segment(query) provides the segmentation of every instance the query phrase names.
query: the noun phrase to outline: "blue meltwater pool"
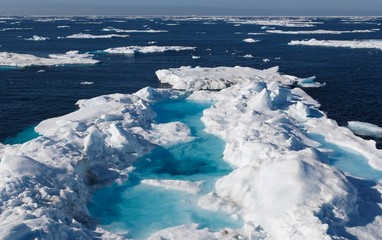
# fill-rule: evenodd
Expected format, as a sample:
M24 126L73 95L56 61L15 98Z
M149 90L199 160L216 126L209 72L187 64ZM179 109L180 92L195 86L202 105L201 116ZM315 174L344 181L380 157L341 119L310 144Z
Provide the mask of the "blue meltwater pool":
M89 210L94 217L98 219L103 227L114 232L125 232L126 236L136 239L145 239L153 233L166 228L184 224L198 223L200 228L209 227L213 232L226 227L237 228L242 226L242 222L222 213L204 210L197 205L197 198L213 189L216 179L229 173L231 169L222 159L224 147L224 142L217 137L203 131L204 126L200 119L204 110L212 104L189 101L184 99L177 100L168 100L157 103L152 107L158 114L156 121L162 123L180 121L188 125L195 139L191 142L181 143L167 147L158 147L149 154L137 160L134 171L129 176L129 180L121 184L114 184L99 190L94 193L92 201L89 206ZM157 187L141 183L143 179L203 181L201 191L197 194Z

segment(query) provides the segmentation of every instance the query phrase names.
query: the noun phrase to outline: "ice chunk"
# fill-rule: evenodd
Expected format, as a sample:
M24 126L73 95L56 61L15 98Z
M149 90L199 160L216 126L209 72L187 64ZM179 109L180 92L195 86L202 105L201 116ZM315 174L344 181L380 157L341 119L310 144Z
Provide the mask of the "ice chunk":
M255 43L260 41L258 40L256 40L252 38L247 38L242 41L249 43Z
M131 30L119 29L111 27L106 27L108 28L103 28L102 31L112 31L120 33L160 33L169 32L166 30L155 30L151 29L143 30Z
M292 31L274 30L267 30L268 33L285 34L336 34L355 33L370 33L375 32L381 30L379 29L371 29L369 30L348 30L344 31L328 30L319 30L301 31Z
M166 189L168 189L180 191L184 191L189 193L196 194L200 191L200 188L203 182L201 181L194 182L181 180L165 180L149 179L145 179L141 181L141 183L151 185L151 186L162 187Z
M348 124L348 128L358 135L372 137L378 138L382 138L382 127L379 126L374 124L364 122L356 121L349 121Z
M35 35L31 38L25 38L25 40L34 41L45 41L50 39L48 37L44 37Z

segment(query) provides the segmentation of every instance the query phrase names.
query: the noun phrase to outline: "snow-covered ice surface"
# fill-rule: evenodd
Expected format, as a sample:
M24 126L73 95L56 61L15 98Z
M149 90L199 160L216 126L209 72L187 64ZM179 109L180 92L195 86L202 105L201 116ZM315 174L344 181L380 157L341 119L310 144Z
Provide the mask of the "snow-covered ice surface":
M62 65L66 65L89 64L95 64L100 61L93 59L93 55L86 53L82 54L77 51L70 51L63 54L50 54L48 58L35 56L35 55L4 52L0 52L0 66L23 67L35 65L36 66L43 66Z
M309 39L311 40L293 41L292 41L287 44L292 45L298 45L315 46L336 47L358 48L373 48L377 49L382 50L382 40L377 39L365 40L325 40Z
M124 47L110 48L103 51L108 53L115 54L133 54L138 52L141 53L153 53L171 51L180 51L193 50L197 49L195 47L177 46L156 46L150 45L152 46L130 46Z
M258 40L256 40L252 38L247 38L242 41L249 43L255 43L260 41Z
M290 89L289 85L296 84L301 78L279 74L276 68L262 70L240 67L197 68L183 67L178 69L159 70L157 74L161 81L169 83L178 89L195 90L187 99L214 102L213 106L204 110L202 120L208 133L215 135L225 141L223 159L232 166L233 171L217 180L214 188L200 197L198 202L201 208L234 216L244 222L244 227L237 229L224 229L216 232L206 228L200 228L195 224L187 224L161 230L151 235L150 239L349 239L380 239L382 224L381 196L382 190L380 183L351 177L329 165L328 156L331 152L309 136L313 134L322 136L327 142L350 149L364 156L373 168L382 170L382 151L375 149L375 142L364 140L356 136L347 128L339 126L318 109L319 104L299 88ZM107 231L100 226L96 226L86 207L95 184L99 186L120 179L128 178L132 163L138 158L148 153L157 145L188 141L190 129L180 123L177 127L153 122L155 115L150 104L163 99L176 98L187 93L169 89L155 89L147 87L134 94L112 94L78 101L79 109L67 115L42 121L35 129L42 135L26 143L14 145L0 145L0 207L0 239L29 239L33 238L54 239L91 239L95 238L114 239L124 239L124 235ZM181 181L160 181L153 179L144 183L153 187L179 189L186 188L198 193L199 184ZM207 91L198 89L223 89L220 91ZM161 142L162 135L169 139Z
M382 127L378 126L374 124L357 121L349 121L348 124L349 129L350 129L356 134L363 136L367 136L371 137L382 138Z

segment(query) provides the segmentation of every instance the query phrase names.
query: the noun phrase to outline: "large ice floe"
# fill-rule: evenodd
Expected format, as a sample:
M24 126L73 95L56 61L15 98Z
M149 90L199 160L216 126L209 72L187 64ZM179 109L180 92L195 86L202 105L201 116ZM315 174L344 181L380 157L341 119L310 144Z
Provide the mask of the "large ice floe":
M382 50L382 40L377 39L375 40L324 40L311 39L307 40L297 41L292 41L287 44L292 45L298 45L315 46L336 47L358 48L373 48L377 49Z
M126 239L124 233L112 233L99 226L89 214L87 208L94 186L100 186L118 180L129 179L132 164L156 147L191 141L190 129L182 122L156 123L152 104L161 100L188 96L188 101L201 101L213 103L211 107L203 111L202 121L205 125L205 131L222 139L225 143L223 158L233 168L232 172L219 178L208 192L200 191L202 183L197 181L144 179L143 184L153 187L187 191L198 196L198 206L209 211L228 214L243 222L243 226L235 229L227 228L215 231L196 224L185 224L163 229L152 234L148 239L362 239L380 239L382 226L381 193L382 189L380 183L345 173L330 165L328 159L332 153L318 139L318 135L336 146L352 149L365 157L367 163L382 171L382 152L376 149L374 141L366 141L356 136L347 128L339 126L318 109L319 104L301 89L289 87L302 79L278 73L277 67L264 70L240 67L197 68L184 67L180 68L156 71L160 80L182 90L145 88L134 94L111 94L77 102L78 110L63 116L42 121L35 129L41 136L22 144L12 145L0 145L0 239L95 239Z
M145 53L155 53L159 52L176 51L181 51L194 50L197 48L196 47L176 46L156 46L150 45L152 46L130 46L124 47L110 48L102 51L112 54L126 54Z
M51 54L47 57L40 57L28 54L13 53L5 52L0 52L0 66L23 67L35 65L36 66L42 66L65 65L91 64L98 63L100 61L93 59L93 54L84 53L80 53L77 51L69 51L64 54Z
M364 122L356 121L349 121L348 124L349 129L350 129L356 134L363 136L367 136L371 137L382 138L382 127L379 126L374 124Z

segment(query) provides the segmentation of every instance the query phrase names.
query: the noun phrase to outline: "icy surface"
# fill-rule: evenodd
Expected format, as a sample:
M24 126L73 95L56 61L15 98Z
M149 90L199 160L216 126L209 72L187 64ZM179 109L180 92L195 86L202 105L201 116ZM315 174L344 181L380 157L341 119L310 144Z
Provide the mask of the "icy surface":
M293 41L292 41L287 44L292 45L300 45L315 46L336 47L358 48L373 48L377 49L382 50L382 40L325 40L309 39L311 40Z
M97 39L114 38L124 38L129 37L129 35L113 34L99 35L87 34L81 33L76 34L70 35L64 38L81 39Z
M155 30L151 29L141 30L133 30L119 29L111 27L106 27L108 28L103 28L102 31L112 31L120 33L158 33L169 32L166 30Z
M237 67L223 67L209 68L195 67L197 68L186 67L176 68L156 71L156 75L162 83L167 83L171 85L176 89L193 90L210 89L217 90L225 88L241 82L260 81L269 82L274 81L289 85L296 84L300 82L302 83L304 79L300 79L296 77L288 75L280 75L278 72L278 67L268 68L270 69L261 70L245 67L235 66Z
M355 33L370 33L375 32L381 30L379 29L371 29L369 30L356 30L344 31L326 30L319 30L301 31L293 31L275 30L267 30L268 33L287 34L336 34Z
M151 235L151 239L265 239L379 239L382 227L381 208L381 184L370 179L350 177L331 165L328 157L332 151L312 136L318 134L328 143L351 150L364 157L364 163L378 170L382 169L382 152L376 149L374 141L366 141L356 136L347 128L339 126L318 109L319 104L299 88L291 89L288 85L296 84L301 78L279 74L276 68L261 70L239 67L197 68L183 67L178 69L159 70L157 74L161 81L169 83L180 89L224 89L220 91L194 91L188 100L214 101L213 106L203 111L202 120L208 133L216 136L225 141L223 159L233 168L232 172L219 178L213 189L206 189L198 200L199 206L207 211L223 212L244 222L243 228L217 231L185 221L174 227L163 229ZM157 146L189 141L193 130L174 120L169 123L153 122L156 114L150 104L159 100L176 98L185 94L179 91L145 88L134 94L113 94L78 101L79 110L66 115L41 122L35 129L41 136L22 144L12 145L0 145L0 239L32 239L36 237L46 239L124 239L123 234L112 233L100 227L96 227L86 208L94 187L130 177L132 163L138 158L147 154ZM149 192L163 198L174 197L164 191L176 191L178 195L189 193L177 190L186 187L197 193L199 185L196 181L165 181L149 178L141 187L157 189ZM167 221L182 220L184 216L172 218ZM347 161L354 161L353 155L347 155ZM169 117L158 114L158 119ZM215 217L212 222L220 222Z
M371 137L382 138L382 127L379 126L374 124L364 122L356 121L349 121L348 124L349 129L350 129L356 134L363 136L367 136Z
M66 65L75 64L94 64L100 61L93 59L93 55L85 53L83 54L78 53L78 51L70 51L65 54L50 54L48 58L40 57L28 54L11 53L5 52L0 52L0 66L4 66L23 67L35 65L38 66Z
M258 40L256 40L252 38L247 38L242 41L249 43L255 43L260 41Z
M115 54L133 54L138 52L141 53L154 53L158 52L175 51L179 51L192 50L196 49L195 47L175 46L126 46L128 47L124 47L110 48L103 51L108 53Z
M25 40L34 41L45 41L50 39L48 37L44 37L35 35L33 37L29 38L25 38Z

